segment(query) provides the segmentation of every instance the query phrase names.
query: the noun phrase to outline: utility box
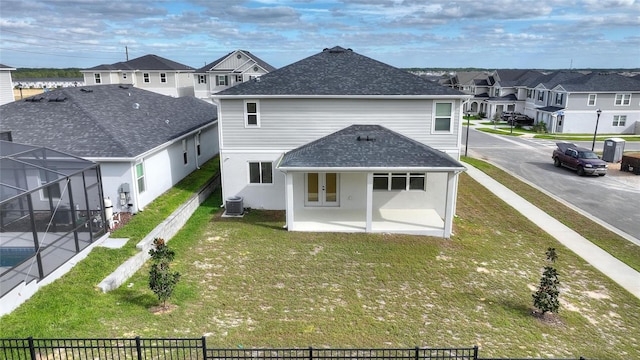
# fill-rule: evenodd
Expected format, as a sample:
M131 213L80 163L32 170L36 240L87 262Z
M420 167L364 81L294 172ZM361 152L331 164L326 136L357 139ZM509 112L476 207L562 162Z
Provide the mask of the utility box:
M237 196L233 196L226 199L225 210L226 208L225 214L231 216L238 216L243 215L244 210L243 205L243 201L242 197Z
M620 162L622 159L625 144L625 140L620 138L612 138L604 140L604 147L602 159L607 162L614 163Z

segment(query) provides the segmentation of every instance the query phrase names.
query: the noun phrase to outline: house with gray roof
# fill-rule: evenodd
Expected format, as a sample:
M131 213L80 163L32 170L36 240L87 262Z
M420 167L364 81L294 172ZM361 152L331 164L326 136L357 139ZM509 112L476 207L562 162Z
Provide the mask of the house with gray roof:
M218 110L223 197L228 200L241 198L245 207L286 211L286 227L291 231L371 232L403 233L444 237L451 237L459 174L466 169L459 161L461 144L462 106L471 96L341 47L329 48L299 61L212 95Z
M131 85L96 85L90 86L57 89L1 106L0 128L15 142L36 146L42 146L77 156L99 163L105 196L112 200L115 212L127 212L136 213L191 172L218 153L217 110L215 106L193 97L174 98L138 88Z
M195 70L194 75L194 92L196 97L211 102L211 95L241 83L252 80L276 69L275 68L247 50L235 50L223 56L199 69Z
M6 65L0 64L0 105L6 104L14 101L14 97L11 71L15 71L16 69Z
M85 85L105 85L109 84L128 85L155 92L159 94L175 97L194 96L193 83L193 74L195 69L191 67L153 54L149 54L128 61L109 64L103 64L91 68L80 70L83 75Z

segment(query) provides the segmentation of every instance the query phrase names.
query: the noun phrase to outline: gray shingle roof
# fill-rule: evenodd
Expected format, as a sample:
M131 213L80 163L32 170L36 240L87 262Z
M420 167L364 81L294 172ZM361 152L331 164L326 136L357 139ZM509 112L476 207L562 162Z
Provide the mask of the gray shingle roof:
M149 54L124 62L119 62L112 64L104 64L82 70L85 71L91 71L102 70L113 71L122 70L133 71L138 70L143 71L148 70L159 71L157 70L174 71L185 71L190 72L195 69L191 67L156 55Z
M137 88L120 85L95 85L97 86L63 88L47 92L0 106L0 127L4 131L11 131L13 141L36 146L43 146L78 156L94 158L134 157L216 120L217 116L216 106L192 97L174 98Z
M579 77L558 84L563 87L566 91L573 92L587 92L591 91L595 92L624 91L640 91L640 81L632 78L615 73L597 73L596 72Z
M528 79L522 84L530 88L534 88L540 84L544 85L545 88L550 89L558 85L566 82L572 79L578 78L584 76L584 74L579 72L569 71L556 71L551 73L542 75L537 77L532 77Z
M339 131L302 146L286 153L279 164L279 168L291 169L300 168L363 168L363 170L370 168L428 168L445 171L463 171L465 167L445 153L435 149L378 125L353 125Z
M203 67L196 70L195 73L205 73L209 71L212 71L215 66L220 63L231 55L238 51L242 52L247 56L252 59L260 66L269 72L274 71L275 67L272 66L256 56L250 52L245 50L237 50L231 52L208 64Z
M217 93L218 96L269 95L325 95L334 96L377 95L447 95L460 96L465 94L441 85L405 71L356 53L349 49L334 47L264 75L254 81L246 82Z

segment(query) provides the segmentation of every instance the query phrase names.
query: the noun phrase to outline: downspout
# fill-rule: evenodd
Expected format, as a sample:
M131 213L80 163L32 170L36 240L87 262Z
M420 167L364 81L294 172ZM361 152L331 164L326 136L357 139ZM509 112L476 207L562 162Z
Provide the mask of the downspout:
M198 131L196 135L194 136L194 145L195 161L196 169L200 171L200 167L198 161L198 150L197 152L198 145L200 142L200 137L201 131ZM196 137L198 141L195 141L196 139Z

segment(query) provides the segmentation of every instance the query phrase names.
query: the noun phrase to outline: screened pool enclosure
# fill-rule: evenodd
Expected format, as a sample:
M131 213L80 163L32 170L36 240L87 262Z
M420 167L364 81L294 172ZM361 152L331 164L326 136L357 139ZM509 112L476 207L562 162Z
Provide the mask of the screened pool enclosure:
M99 165L93 162L49 149L4 141L0 141L0 298L20 284L43 279L106 233L103 195Z

